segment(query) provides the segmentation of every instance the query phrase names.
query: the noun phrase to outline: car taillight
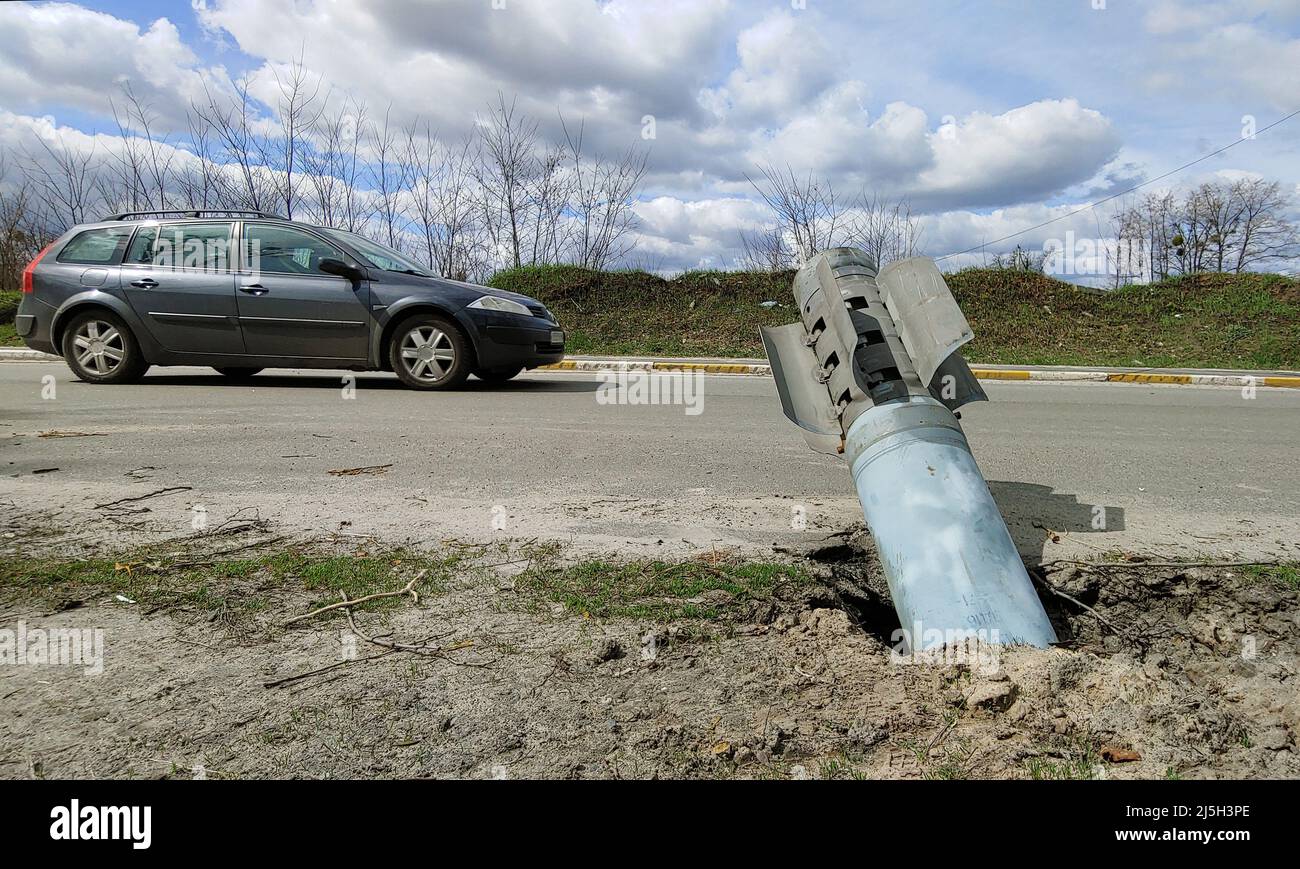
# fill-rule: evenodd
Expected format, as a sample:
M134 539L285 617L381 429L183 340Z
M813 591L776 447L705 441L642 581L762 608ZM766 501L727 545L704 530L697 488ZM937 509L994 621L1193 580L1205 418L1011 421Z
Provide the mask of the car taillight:
M29 294L34 291L33 273L35 268L53 245L52 243L44 248L37 255L23 270L21 288L22 292Z

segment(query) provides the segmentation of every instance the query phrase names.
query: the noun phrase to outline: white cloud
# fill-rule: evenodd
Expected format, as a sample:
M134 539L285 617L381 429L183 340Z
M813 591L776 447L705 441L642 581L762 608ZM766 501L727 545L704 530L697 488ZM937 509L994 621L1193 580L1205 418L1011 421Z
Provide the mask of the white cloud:
M275 74L299 56L325 89L367 102L372 118L390 108L395 124L422 116L448 140L466 133L500 91L540 122L544 135L558 137L559 116L585 119L587 145L604 154L648 146L650 155L644 202L638 203L641 252L672 267L734 263L740 231L756 228L765 217L743 175L762 161L823 175L849 197L863 186L891 197L906 196L926 216L928 252L941 253L1014 232L1080 202L1112 193L1232 139L1246 113L1265 124L1300 94L1300 0L1157 0L1141 8L1036 15L1000 7L979 10L981 28L937 0L881 0L867 16L857 4L825 0L802 10L718 0L507 0L503 10L484 0L320 0L277 4L255 0L207 0L193 4L205 40L188 45L173 20L129 21L68 3L0 4L0 142L5 158L66 123L68 111L92 118L85 128L111 129L110 104L126 83L157 113L172 142L183 141L185 109L208 88L227 92L233 85L213 57L253 73L250 91L265 102L275 100ZM1202 167L1214 171L1257 171L1294 183L1293 157L1260 139ZM63 127L62 137L108 149L112 140ZM647 143L640 135L643 115L655 116L656 137Z
M1211 94L1236 101L1245 113L1262 103L1276 111L1294 111L1300 87L1300 38L1295 37L1294 22L1300 15L1300 0L1215 0L1208 2L1162 0L1149 11L1145 19L1146 30L1159 39L1158 49L1165 62L1157 63L1147 82L1156 88L1191 99Z
M1075 99L1039 101L995 116L979 112L961 120L952 131L943 130L929 137L934 154L934 166L921 173L915 194L920 201L930 199L986 206L1050 197L1067 187L1090 178L1117 154L1121 142L1110 121L1097 111L1083 108Z
M862 186L911 199L916 206L928 210L965 206L993 206L1049 197L1094 175L1116 155L1121 141L1107 118L1071 99L1040 101L995 116L980 112L930 129L925 111L901 102L892 103L873 121L862 106L863 90L860 83L846 83L833 88L809 111L794 118L771 139L753 148L750 158L829 175L852 189Z
M56 105L106 116L111 113L110 102L122 103L122 86L129 84L136 96L170 129L182 126L186 107L202 96L205 85L218 91L228 90L228 79L221 67L203 68L170 20L160 17L144 30L134 23L68 3L26 4L0 3L0 33L4 33L4 47L0 51L0 105L16 110Z
M836 83L835 66L827 61L830 50L819 29L805 16L798 18L788 11L774 11L757 23L741 31L735 41L738 66L733 69L722 86L703 90L700 101L720 120L759 122L783 118Z

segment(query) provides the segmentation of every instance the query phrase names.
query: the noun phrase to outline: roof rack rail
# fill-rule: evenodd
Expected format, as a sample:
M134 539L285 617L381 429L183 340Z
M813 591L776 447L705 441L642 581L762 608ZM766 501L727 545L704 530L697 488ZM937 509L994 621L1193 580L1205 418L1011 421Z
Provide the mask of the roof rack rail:
M139 210L116 213L103 218L104 221L121 221L146 216L175 215L182 215L189 218L197 218L207 216L250 216L261 218L285 220L284 216L255 210L233 209L206 209L176 208L172 209Z

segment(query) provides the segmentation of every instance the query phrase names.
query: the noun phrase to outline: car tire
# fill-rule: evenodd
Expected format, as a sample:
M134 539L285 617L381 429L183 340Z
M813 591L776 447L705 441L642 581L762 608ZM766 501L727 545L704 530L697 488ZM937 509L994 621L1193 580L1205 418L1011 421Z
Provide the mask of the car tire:
M98 384L118 384L134 382L141 378L149 367L138 342L129 328L119 316L105 309L94 309L76 315L63 331L62 346L63 357L75 376L84 382Z
M524 368L521 366L515 366L508 368L503 368L487 370L474 370L475 377L484 382L490 384L502 384L512 379L521 373Z
M249 379L265 369L258 367L214 367L214 370L229 379L239 381Z
M389 361L393 370L404 384L412 388L423 390L449 389L457 387L464 383L473 368L472 350L467 339L457 325L446 318L430 314L418 314L400 322L389 340Z

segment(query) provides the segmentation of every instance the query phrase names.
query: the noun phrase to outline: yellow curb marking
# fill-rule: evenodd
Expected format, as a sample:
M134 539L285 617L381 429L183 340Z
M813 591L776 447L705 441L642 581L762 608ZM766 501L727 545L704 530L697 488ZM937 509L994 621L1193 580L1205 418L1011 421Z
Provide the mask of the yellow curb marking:
M973 369L973 373L977 379L992 380L1031 380L1031 372L1024 370L1004 370L982 369Z
M754 364L695 363L682 363L657 361L652 364L652 370L658 370L711 373L716 374L745 374L768 373L770 366Z

